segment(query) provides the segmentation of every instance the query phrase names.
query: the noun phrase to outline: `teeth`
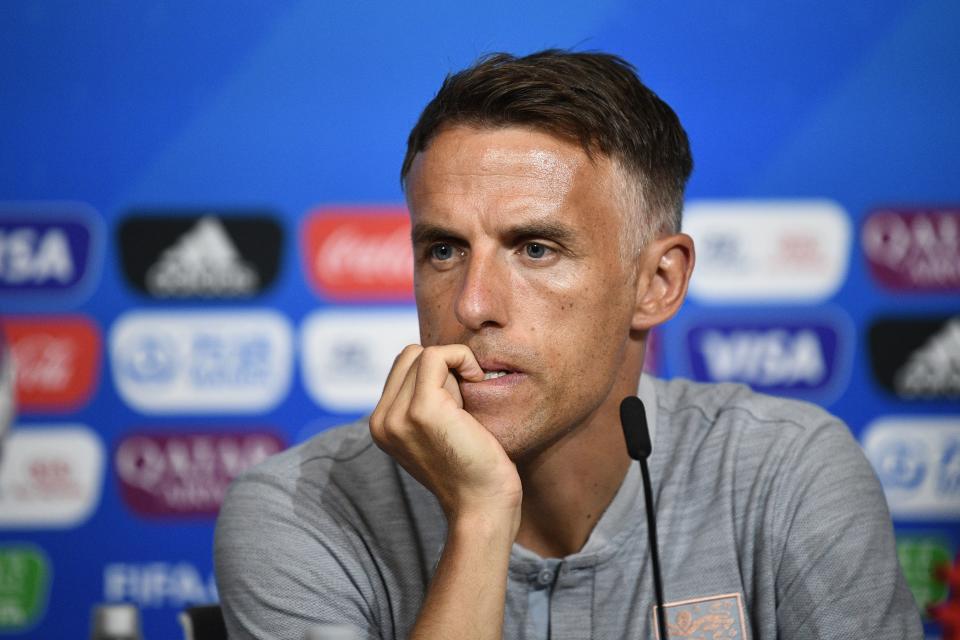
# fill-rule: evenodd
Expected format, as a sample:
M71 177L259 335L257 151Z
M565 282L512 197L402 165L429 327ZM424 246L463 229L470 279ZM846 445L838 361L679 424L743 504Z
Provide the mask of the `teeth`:
M484 376L484 380L488 380L498 378L507 375L507 372L503 371L492 371L490 372L486 372Z

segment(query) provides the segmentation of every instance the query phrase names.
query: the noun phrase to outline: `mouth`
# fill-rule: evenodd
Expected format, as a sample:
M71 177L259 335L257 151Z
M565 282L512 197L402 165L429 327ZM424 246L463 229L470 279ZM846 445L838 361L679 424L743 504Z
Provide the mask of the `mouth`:
M477 361L484 373L483 382L499 380L522 372L512 364L504 361L480 357Z
M480 357L478 361L484 373L483 379L475 382L461 382L461 390L467 403L475 407L491 401L503 401L514 396L525 384L528 380L527 374L514 365L502 359L494 360Z
M498 411L502 409L501 403L521 401L525 396L523 390L529 382L528 374L512 363L500 358L485 357L481 355L477 361L484 373L483 379L475 382L460 380L460 388L466 407L468 411Z

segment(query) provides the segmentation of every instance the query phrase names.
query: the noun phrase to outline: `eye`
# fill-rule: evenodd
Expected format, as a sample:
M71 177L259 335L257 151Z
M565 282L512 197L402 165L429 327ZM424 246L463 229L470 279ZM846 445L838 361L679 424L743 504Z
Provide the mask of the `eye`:
M525 252L527 256L533 259L541 259L547 256L551 249L540 243L533 242L525 244Z
M445 261L453 258L455 254L455 250L452 244L444 242L434 244L430 248L430 254L433 259L440 261Z

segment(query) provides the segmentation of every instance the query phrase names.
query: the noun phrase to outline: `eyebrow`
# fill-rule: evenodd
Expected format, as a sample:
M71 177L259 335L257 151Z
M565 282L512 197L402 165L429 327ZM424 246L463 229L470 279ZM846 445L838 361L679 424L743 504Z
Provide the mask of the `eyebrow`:
M412 245L419 246L445 240L463 240L459 235L443 227L437 225L426 223L417 223L412 229L411 233Z
M504 235L512 241L527 238L544 238L563 244L572 244L576 236L575 231L568 226L558 222L543 220L524 223L508 228ZM412 229L411 234L412 244L416 246L447 240L464 240L460 235L444 227L428 223L417 223Z
M507 236L513 239L536 238L542 238L554 241L565 245L572 244L576 236L576 234L572 228L568 226L558 222L547 220L525 223L509 228L507 232Z

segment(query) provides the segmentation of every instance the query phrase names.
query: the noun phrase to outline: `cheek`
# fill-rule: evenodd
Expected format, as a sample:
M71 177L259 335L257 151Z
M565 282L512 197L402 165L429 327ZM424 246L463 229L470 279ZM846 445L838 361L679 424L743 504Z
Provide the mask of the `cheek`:
M626 286L623 274L604 269L571 267L560 269L553 269L524 274L511 282L518 304L531 309L538 308L540 317L554 330L562 332L567 328L577 332L579 325L591 326L602 331L612 323L616 328L628 328L633 302L632 295Z
M561 375L581 377L584 369L615 370L618 366L618 359L629 336L633 299L620 277L588 271L577 273L572 271L567 273L555 273L525 278L516 289L527 329L549 362L553 362Z
M420 341L423 346L430 346L440 344L442 339L442 333L443 319L450 311L446 308L450 305L444 301L450 299L441 292L437 293L437 287L420 286L415 284L414 292L419 324L420 336Z

